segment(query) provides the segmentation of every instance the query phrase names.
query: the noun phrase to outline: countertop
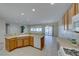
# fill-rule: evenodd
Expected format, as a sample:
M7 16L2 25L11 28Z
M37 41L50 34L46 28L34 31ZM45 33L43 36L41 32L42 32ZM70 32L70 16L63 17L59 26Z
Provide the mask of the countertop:
M38 37L36 36L42 37L45 35L41 35L37 34L39 35L35 34L22 34L18 35L8 35L4 37L8 39L19 37L31 36Z
M61 47L62 46L64 48L74 49L79 50L79 46L76 44L72 44L72 42L70 40L63 38L58 37L57 40L57 41Z

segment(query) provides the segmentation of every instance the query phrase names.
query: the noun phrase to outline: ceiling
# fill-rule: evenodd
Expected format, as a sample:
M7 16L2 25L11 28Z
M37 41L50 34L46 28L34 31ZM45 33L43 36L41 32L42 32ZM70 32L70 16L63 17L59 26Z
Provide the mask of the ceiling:
M72 4L68 3L56 3L52 5L49 3L0 3L0 19L5 20L6 20L7 23L11 23L26 24L30 24L28 25L32 24L36 24L51 23L55 22L60 19L61 19L61 18L70 6ZM35 9L35 12L32 11L32 9ZM24 13L24 15L21 15L21 13Z

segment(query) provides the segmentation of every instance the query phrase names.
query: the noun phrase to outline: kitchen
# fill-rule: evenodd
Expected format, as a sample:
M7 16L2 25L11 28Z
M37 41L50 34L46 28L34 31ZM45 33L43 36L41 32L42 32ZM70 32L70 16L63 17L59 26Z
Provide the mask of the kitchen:
M78 19L79 13L78 15L79 8L79 4L73 3L62 3L64 4L60 3L50 4L51 3L44 4L44 3L33 4L29 3L31 4L20 4L14 3L16 4L0 4L0 7L4 7L0 10L1 15L3 15L5 16L1 18L0 23L0 51L1 49L0 55L30 55L34 56L38 55L43 56L79 56L79 42L78 37L79 39L78 28L79 30L78 23ZM20 54L17 53L21 52L20 53ZM60 6L60 10L59 8ZM62 8L62 12L61 10ZM25 52L27 53L24 53Z

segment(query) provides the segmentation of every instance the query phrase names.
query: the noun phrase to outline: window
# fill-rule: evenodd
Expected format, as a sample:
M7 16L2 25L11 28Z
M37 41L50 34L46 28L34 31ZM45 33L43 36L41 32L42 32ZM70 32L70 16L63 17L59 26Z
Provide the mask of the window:
M31 27L31 31L34 31L33 27L32 29Z
M42 31L42 28L38 28L38 31Z
M21 33L25 33L24 32L25 27L23 26L21 26Z
M40 32L42 32L42 28L31 28L31 31Z

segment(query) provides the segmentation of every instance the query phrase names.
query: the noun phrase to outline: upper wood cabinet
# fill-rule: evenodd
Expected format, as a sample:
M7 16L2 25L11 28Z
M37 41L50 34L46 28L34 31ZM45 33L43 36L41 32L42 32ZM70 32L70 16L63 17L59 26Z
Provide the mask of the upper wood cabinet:
M77 3L73 3L69 11L70 11L72 16L74 16L79 12L78 8L78 4Z
M64 29L67 30L69 30L71 26L70 26L72 23L72 17L76 15L77 13L78 15L79 9L79 4L77 3L73 3L71 6L64 15L63 20L64 18L64 23L63 21L64 25Z
M64 29L68 29L68 20L69 16L68 18L68 13L67 11L64 15Z

